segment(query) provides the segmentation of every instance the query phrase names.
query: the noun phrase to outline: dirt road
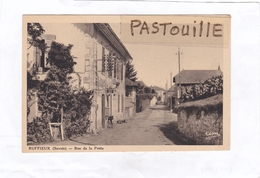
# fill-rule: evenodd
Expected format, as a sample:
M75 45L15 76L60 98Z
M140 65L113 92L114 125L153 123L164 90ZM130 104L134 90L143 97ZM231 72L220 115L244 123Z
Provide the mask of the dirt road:
M96 135L91 135L84 137L80 137L73 139L60 142L52 143L58 145L174 145L174 143L165 136L171 134L165 132L170 132L170 130L165 129L165 126L177 121L177 114L171 113L167 110L160 110L160 108L151 109L147 109L141 112L136 114L136 116L132 119L127 120L127 123L118 124L114 122L114 128L112 129L107 128Z

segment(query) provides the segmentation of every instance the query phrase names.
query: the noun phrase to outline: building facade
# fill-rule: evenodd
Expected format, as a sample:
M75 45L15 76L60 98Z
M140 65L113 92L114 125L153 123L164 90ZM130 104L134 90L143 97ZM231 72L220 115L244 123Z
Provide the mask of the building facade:
M109 24L105 23L58 23L48 24L42 23L45 33L41 36L49 47L53 41L66 45L73 44L71 54L75 57L74 61L77 63L74 67L75 74L70 74L73 81L71 84L75 87L83 87L88 90L93 90L94 94L93 100L93 104L91 108L91 123L90 131L94 133L107 127L106 123L107 116L113 116L115 121L124 118L125 110L125 71L126 61L132 59L130 54L112 29ZM37 66L37 76L39 80L44 80L50 66L46 63L47 53L43 54L36 48L32 47L27 52L27 69L29 70L35 63ZM37 107L37 102L31 106L33 111L32 116L28 116L30 118L38 114Z

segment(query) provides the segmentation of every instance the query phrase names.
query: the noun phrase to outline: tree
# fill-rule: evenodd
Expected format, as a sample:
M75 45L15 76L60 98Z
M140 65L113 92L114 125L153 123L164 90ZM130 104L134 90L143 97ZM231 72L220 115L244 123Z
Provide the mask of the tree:
M41 36L45 31L41 25L40 23L27 23L27 42L29 45L30 46L26 49L28 49L32 46L37 47L43 51L45 51L47 47L45 43L44 44L44 40L41 37Z
M47 64L48 62L51 66L55 67L61 71L60 75L64 75L62 76L66 77L66 75L73 72L73 66L77 63L75 62L74 61L75 57L71 55L71 50L73 46L74 45L68 44L70 45L66 46L63 44L56 42L52 42L51 47L48 53ZM63 80L65 80L64 77Z
M51 67L49 70L45 79L40 85L38 92L39 103L44 115L46 113L49 118L54 121L59 122L59 116L63 109L66 109L66 104L72 99L71 90L69 85L69 81L68 74L74 72L73 67L77 62L74 62L74 58L71 54L72 45L64 46L66 45L56 42L52 42L52 44L48 54L47 62L50 63Z
M33 70L27 71L27 116L30 114L30 108L29 101L32 95L37 96L39 109L42 114L40 117L34 117L33 122L27 124L27 139L39 141L44 140L48 140L50 133L49 126L47 126L49 122L61 122L61 118L64 121L65 133L68 137L79 134L86 133L90 123L89 116L92 103L93 91L88 91L83 88L78 88L77 90L73 90L70 85L70 74L74 72L75 58L71 53L73 45L69 44L67 46L61 43L56 42L52 42L50 49L46 51L47 46L41 36L45 31L39 23L28 23L27 26L28 31L27 38L28 45L30 45L28 49L33 46L39 49L44 53L48 53L46 61L51 66L47 73L47 75L44 81L37 80L36 74L37 65L33 66Z
M134 82L139 78L135 77L137 76L137 71L135 71L134 66L132 63L132 61L127 61L126 66L126 68L125 77L129 79Z

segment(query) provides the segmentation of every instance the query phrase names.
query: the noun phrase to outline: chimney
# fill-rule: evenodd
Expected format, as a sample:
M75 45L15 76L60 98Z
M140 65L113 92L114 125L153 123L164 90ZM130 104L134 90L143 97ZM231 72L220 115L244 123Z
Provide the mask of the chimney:
M218 65L218 70L221 71L220 65Z

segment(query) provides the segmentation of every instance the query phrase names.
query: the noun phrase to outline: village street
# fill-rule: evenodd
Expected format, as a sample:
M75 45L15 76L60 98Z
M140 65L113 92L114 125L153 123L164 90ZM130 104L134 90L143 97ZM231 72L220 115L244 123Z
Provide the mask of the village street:
M172 129L172 123L176 123L177 119L177 115L167 110L159 109L163 105L158 105L153 109L148 108L141 112L136 114L136 115L133 119L129 119L126 123L119 124L115 123L113 129L107 128L102 131L96 135L90 135L79 137L73 139L55 142L50 145L174 145L174 143L170 140L173 135L171 135Z

